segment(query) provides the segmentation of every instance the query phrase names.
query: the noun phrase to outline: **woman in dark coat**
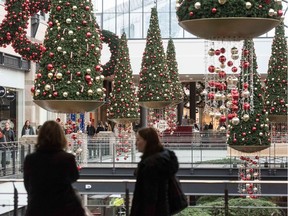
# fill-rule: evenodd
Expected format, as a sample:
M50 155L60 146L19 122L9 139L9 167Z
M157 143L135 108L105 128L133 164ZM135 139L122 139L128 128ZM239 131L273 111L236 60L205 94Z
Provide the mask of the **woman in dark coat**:
M136 139L136 144L138 151L143 153L135 173L137 177L134 192L130 216L167 216L172 215L169 213L168 192L168 178L175 174L178 170L179 166L177 158L174 152L164 148L161 143L157 131L153 128L142 128L137 132Z
M26 216L62 216L66 215L73 216L85 216L85 211L83 208L80 200L77 196L71 184L79 178L79 174L76 163L75 156L64 151L67 146L67 141L60 124L55 121L46 121L40 129L35 152L26 156L24 163L24 183L28 196L28 204L26 214Z

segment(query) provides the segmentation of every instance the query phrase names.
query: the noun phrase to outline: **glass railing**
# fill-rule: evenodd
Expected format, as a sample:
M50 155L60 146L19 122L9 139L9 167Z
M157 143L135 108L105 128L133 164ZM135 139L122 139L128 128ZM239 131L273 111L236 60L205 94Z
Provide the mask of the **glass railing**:
M180 168L213 167L224 167L235 168L242 162L238 159L244 154L229 148L226 143L225 135L217 133L195 133L191 135L176 134L162 137L162 141L165 147L173 150L176 154L180 164ZM67 137L69 144L67 151L75 155L78 163L81 167L105 166L110 167L119 167L126 166L135 167L140 160L141 153L138 152L135 145L135 135L123 136L119 136L111 132L107 132L91 138L87 138L86 134L69 134ZM37 136L25 136L16 142L1 143L0 148L0 159L1 165L0 172L0 176L18 175L22 173L24 159L26 155L34 151ZM288 155L288 148L287 139L283 139L286 135L280 135L281 139L275 139L269 148L255 154L259 157L259 163L262 167L269 168L279 168L287 169Z

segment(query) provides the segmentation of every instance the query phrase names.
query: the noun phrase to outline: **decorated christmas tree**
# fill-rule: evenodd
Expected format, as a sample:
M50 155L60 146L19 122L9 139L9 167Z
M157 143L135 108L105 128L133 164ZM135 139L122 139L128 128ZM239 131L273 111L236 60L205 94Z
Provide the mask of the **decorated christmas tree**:
M266 87L265 95L266 109L271 117L270 121L277 120L277 115L279 120L283 122L285 121L285 115L287 118L287 108L288 104L287 99L287 78L288 80L287 73L288 69L287 66L287 62L288 54L286 36L285 38L284 24L282 21L281 24L276 27L275 34L272 45L272 55L271 55L268 67L267 78L265 81Z
M72 0L70 1L52 1L51 11L44 41L44 45L46 49L40 62L40 68L35 76L34 86L31 90L33 94L35 102L38 100L75 101L103 101L105 97L105 90L102 86L102 82L105 77L101 74L102 68L99 61L100 59L101 44L99 31L96 27L96 21L93 15L92 5L90 1L80 0Z
M156 8L152 8L151 11L150 23L149 26L146 41L146 45L142 60L139 83L139 90L138 94L139 100L139 105L151 108L162 108L170 104L172 100L171 97L171 81L168 72L164 50L159 25L158 17Z
M119 44L118 56L117 63L115 68L115 72L113 88L112 92L110 94L110 103L109 108L107 114L108 118L112 119L116 122L126 122L130 120L133 121L139 119L140 115L137 100L137 95L133 81L132 71L130 62L129 51L127 44L127 41L125 33L123 33Z
M173 92L172 99L174 104L177 104L183 101L184 97L184 91L181 83L179 79L178 66L176 59L176 56L175 47L172 39L169 39L166 53L166 57L168 69L168 72L170 76L171 84L171 92Z
M242 51L240 79L238 83L238 101L235 102L238 104L238 110L237 114L230 122L228 128L228 138L227 143L232 147L239 149L239 147L245 147L240 151L255 152L260 149L264 149L270 146L270 138L268 120L266 111L264 108L264 96L262 91L260 77L257 71L258 66L257 65L256 57L253 40L245 40ZM237 98L232 88L231 93L235 101Z

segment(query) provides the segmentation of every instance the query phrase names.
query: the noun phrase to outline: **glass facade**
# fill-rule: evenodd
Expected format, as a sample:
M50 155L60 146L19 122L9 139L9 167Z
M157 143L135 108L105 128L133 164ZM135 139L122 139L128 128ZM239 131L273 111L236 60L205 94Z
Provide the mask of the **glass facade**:
M197 37L185 31L178 25L178 21L176 15L176 11L175 7L176 3L176 0L111 0L107 1L101 0L92 0L97 21L101 28L115 33L120 36L124 30L128 39L142 39L146 38L147 32L149 25L151 10L152 7L157 7L159 22L161 33L162 38L166 39L170 37L175 38L195 38ZM273 37L275 32L273 28L271 31L261 36L262 37ZM284 11L286 10L288 3L283 1ZM288 26L288 19L286 15L285 20L286 26ZM288 34L288 29L285 34Z

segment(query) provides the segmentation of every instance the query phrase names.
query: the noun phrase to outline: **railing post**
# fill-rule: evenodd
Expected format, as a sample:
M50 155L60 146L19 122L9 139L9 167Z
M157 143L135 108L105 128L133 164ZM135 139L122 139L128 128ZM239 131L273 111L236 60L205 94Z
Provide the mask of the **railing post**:
M14 207L13 216L17 216L18 214L18 191L16 187L15 186L14 182L11 183L13 183L14 191Z
M228 216L229 211L229 207L228 204L229 206L228 201L228 189L226 188L227 186L225 183L224 198L224 215L227 216Z
M129 202L130 204L129 195L129 190L127 186L127 182L125 185L125 203L126 215L129 215L130 211L129 213L130 210L129 209Z

